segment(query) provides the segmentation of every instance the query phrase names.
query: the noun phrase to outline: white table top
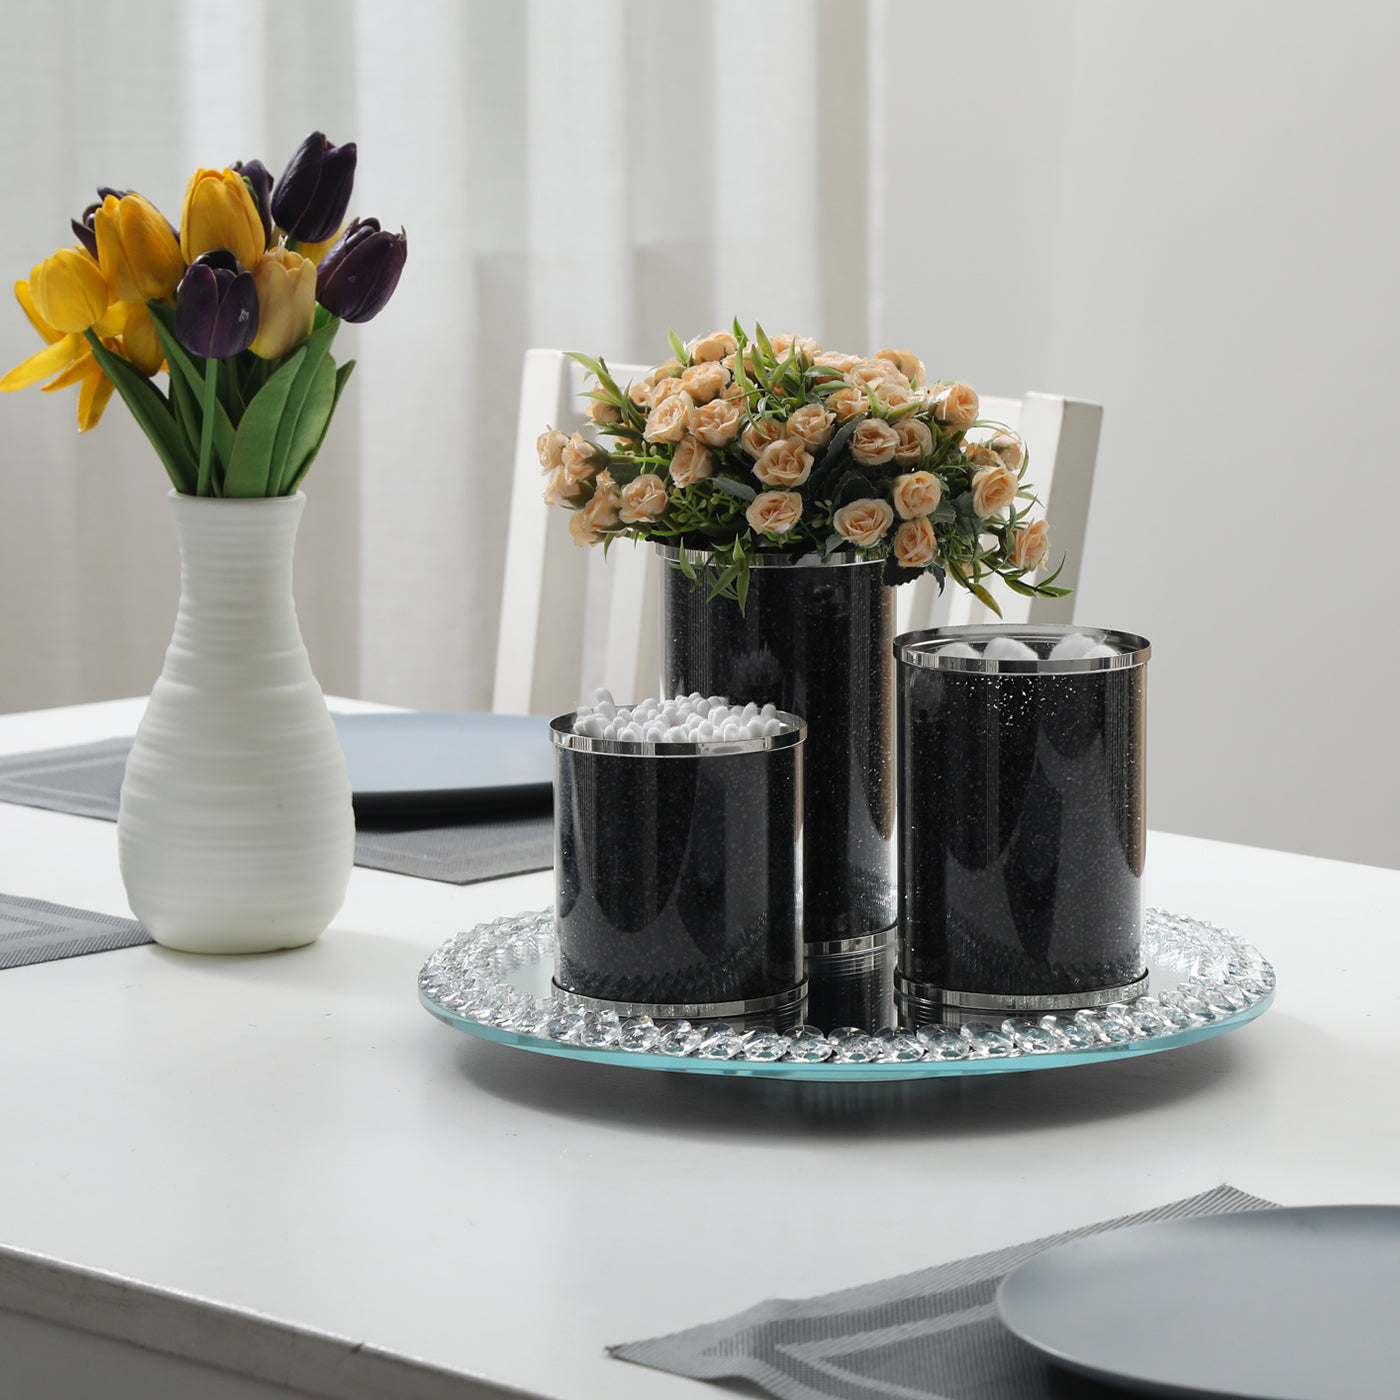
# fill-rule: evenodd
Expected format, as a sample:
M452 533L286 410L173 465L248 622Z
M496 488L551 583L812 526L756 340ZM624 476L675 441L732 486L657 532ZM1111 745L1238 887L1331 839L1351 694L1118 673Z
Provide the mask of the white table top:
M387 1351L441 1369L398 1378L395 1396L497 1395L494 1385L546 1397L699 1397L699 1384L610 1360L603 1347L717 1319L767 1297L821 1293L1151 1206L1225 1182L1287 1205L1400 1200L1395 1094L1400 1074L1400 1021L1391 1005L1400 976L1400 873L1154 832L1149 851L1148 902L1226 925L1258 946L1278 969L1277 1005L1241 1031L1171 1053L1053 1071L871 1086L783 1083L586 1066L462 1037L418 1004L414 978L428 953L461 928L553 899L549 873L460 887L356 868L344 910L319 943L293 952L219 960L142 947L0 971L0 1245L367 1344L316 1376L320 1394L375 1395L374 1358ZM0 803L0 891L126 915L112 824ZM35 1313L217 1362L236 1315L193 1328L178 1308L113 1309L102 1288L44 1287L42 1260L0 1259L0 1305ZM0 717L0 753L132 733L139 701ZM317 1353L243 1339L244 1353L266 1378L305 1383Z

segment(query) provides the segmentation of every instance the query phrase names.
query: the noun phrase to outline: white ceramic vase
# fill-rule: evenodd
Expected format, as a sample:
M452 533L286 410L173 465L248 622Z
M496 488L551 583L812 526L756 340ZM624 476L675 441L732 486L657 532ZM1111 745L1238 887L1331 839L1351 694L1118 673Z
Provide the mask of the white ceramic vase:
M292 597L292 556L305 496L226 500L170 493L181 555L181 596L172 641L127 762L118 821L119 866L132 910L158 943L170 948L203 953L249 953L304 945L322 934L343 903L353 863L354 825L347 764L300 634Z

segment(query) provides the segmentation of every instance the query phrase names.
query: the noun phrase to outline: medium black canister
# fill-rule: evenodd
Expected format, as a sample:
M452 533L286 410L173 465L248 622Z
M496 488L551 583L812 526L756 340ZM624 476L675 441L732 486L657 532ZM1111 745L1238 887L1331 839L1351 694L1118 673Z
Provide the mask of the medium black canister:
M1086 628L977 626L936 629L898 637L897 741L899 794L897 1007L905 1024L990 1018L1101 1005L1135 993L1143 976L1141 884L1145 860L1144 752L1147 642L1135 634Z
M801 1023L805 1010L801 904L802 720L781 713L782 731L767 737L689 742L607 740L576 733L571 712L551 721L555 758L556 985L590 1008L658 1019L725 1020L739 1027L764 1025L783 1030Z

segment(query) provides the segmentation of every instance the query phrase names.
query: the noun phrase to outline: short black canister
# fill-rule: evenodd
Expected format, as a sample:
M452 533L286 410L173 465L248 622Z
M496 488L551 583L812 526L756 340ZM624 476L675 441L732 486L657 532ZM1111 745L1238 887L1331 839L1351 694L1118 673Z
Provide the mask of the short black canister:
M894 642L898 666L897 739L899 796L897 1007L904 1025L991 1019L1101 1005L1135 994L1143 986L1141 881L1145 862L1144 747L1147 640L1128 633L1062 626L948 627L903 635Z
M802 720L780 712L781 732L764 737L690 742L651 742L595 738L575 732L575 713L551 721L555 758L556 986L588 1008L656 1019L725 1020L740 1028L762 1025L783 1031L803 1022L805 1010L801 904Z

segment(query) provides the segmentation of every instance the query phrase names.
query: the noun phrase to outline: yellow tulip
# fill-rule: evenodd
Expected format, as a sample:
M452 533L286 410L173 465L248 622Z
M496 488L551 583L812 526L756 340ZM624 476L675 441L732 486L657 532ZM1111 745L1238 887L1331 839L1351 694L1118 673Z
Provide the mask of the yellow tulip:
M32 269L29 285L34 305L40 317L59 333L84 332L102 319L110 304L110 289L97 263L83 249L63 247Z
M153 317L143 302L122 303L125 314L120 330L120 352L139 372L149 378L161 368L165 361L164 349L157 334Z
M0 379L0 390L10 392L30 386L52 375L58 375L43 390L49 392L79 383L78 421L80 432L96 426L115 387L97 364L89 345L80 333L62 333L46 321L36 308L28 281L14 283L16 297L30 322L47 344ZM116 349L116 341L106 341L108 349Z
M317 272L314 262L298 253L282 247L268 252L253 270L259 305L258 332L250 347L254 354L266 359L276 359L286 354L310 334L315 316Z
M253 269L262 255L265 239L263 227L254 202L242 177L232 169L216 170L199 169L191 176L185 193L181 216L180 249L186 263L193 263L200 255L222 248L229 250L246 269Z
M178 242L166 219L142 196L130 193L120 198L109 194L94 214L93 223L99 264L118 300L133 303L168 297L176 289L186 265Z
M300 242L296 250L303 256L315 264L319 264L325 254L340 238L344 231L344 224L340 229L328 239L314 243Z

